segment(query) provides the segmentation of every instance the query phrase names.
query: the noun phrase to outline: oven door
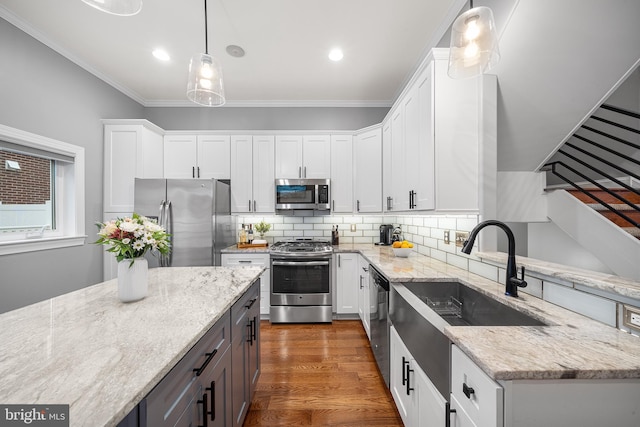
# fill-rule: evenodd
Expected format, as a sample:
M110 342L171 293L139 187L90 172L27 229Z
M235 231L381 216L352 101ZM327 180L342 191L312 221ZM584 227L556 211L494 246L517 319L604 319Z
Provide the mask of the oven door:
M279 306L284 305L288 306L331 305L331 259L323 259L308 260L303 259L271 259L271 305Z

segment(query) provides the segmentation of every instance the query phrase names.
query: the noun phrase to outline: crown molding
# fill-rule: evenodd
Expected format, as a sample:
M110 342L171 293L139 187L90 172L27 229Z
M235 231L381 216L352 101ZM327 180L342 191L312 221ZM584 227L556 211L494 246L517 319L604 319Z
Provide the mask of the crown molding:
M222 107L203 107L195 104L185 99L186 100L164 100L146 101L143 105L146 107L183 107L206 108L232 108L236 107L249 108L272 107L293 107L297 108L304 107L316 108L320 107L329 108L352 107L364 108L371 107L390 108L393 102L389 100L375 100L371 101L353 100L257 100L227 101Z

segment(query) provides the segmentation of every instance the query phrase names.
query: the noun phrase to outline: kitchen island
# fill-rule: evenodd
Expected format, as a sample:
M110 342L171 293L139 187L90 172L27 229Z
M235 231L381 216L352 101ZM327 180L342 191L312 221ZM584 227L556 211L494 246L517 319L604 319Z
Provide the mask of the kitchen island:
M149 269L149 295L143 300L131 303L121 303L117 297L117 280L104 282L0 315L0 404L70 404L70 426L113 426L118 424L165 376L181 359L257 280L264 269L254 267L235 269L216 267L180 267Z

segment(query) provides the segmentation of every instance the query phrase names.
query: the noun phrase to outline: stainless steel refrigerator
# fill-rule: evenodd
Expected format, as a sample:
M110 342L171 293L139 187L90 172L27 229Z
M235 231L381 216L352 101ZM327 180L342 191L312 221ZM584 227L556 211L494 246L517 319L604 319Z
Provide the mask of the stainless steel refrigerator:
M214 179L135 179L134 210L138 214L157 219L170 235L172 249L169 256L161 256L147 255L150 267L185 266L221 266L221 250L235 243L235 220L230 213L230 185Z

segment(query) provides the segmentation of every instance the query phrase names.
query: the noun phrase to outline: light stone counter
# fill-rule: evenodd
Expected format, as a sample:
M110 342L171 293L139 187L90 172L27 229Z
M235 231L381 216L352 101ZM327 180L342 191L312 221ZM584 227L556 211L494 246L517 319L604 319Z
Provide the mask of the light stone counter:
M124 304L117 299L117 281L113 280L92 286L0 315L0 402L4 404L70 404L70 426L114 426L134 408L207 331L260 276L262 269L257 267L229 268L213 267L152 268L149 272L149 294L144 300Z
M578 378L583 379L640 379L640 338L634 336L522 292L518 298L504 297L504 285L428 257L413 253L407 258L396 258L390 248L363 244L335 246L334 252L360 252L393 283L424 281L438 281L456 279L477 290L544 322L549 326L538 327L526 326L491 327L467 326L442 326L443 333L491 377L497 380ZM406 288L402 287L403 295L413 296L412 306L427 317L433 314Z

